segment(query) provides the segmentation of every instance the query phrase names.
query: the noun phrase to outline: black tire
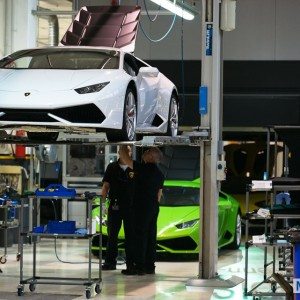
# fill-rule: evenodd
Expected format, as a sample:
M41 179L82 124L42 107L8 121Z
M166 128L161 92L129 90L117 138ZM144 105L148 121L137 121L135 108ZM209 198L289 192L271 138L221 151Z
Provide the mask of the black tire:
M179 118L178 111L179 113L178 104L178 100L175 94L172 94L170 101L169 110L168 120L167 135L172 137L177 136L178 132L178 122Z
M98 253L101 251L92 249L91 252L95 257L99 258L100 254Z
M235 250L239 249L241 242L242 229L241 214L239 211L236 216L236 220L235 231L234 239L232 243L228 245L227 249Z
M23 288L19 287L21 288L18 288L17 292L18 296L23 296L24 292Z
M1 264L5 264L7 262L7 258L4 256L3 255L0 259L0 262Z
M109 131L106 133L108 141L110 142L127 141L134 141L136 137L135 130L136 130L137 110L136 106L137 102L136 98L136 94L132 88L128 87L125 96L124 103L123 118L123 122L122 129L120 130L115 130Z
M96 294L100 294L101 293L101 289L100 284L96 284L95 289Z
M34 283L30 283L29 286L29 290L32 292L34 292L36 288L36 287Z
M91 297L91 291L90 290L86 290L86 299L90 299Z
M27 132L27 136L29 140L34 141L47 141L52 142L57 140L59 133L60 132Z

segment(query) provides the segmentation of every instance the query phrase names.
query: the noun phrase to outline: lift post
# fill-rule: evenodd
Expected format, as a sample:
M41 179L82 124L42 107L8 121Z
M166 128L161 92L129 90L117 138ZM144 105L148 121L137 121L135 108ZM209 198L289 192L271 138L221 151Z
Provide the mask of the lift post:
M220 183L217 173L217 166L223 153L222 132L222 83L223 79L222 72L222 33L219 25L221 0L202 0L202 60L201 87L206 90L206 99L201 99L200 104L206 107L200 107L201 119L201 127L206 127L210 128L210 139L202 142L200 149L201 182L200 195L200 223L199 238L200 242L198 279L188 279L187 287L200 288L207 287L230 288L242 282L244 279L234 276L225 280L217 274L218 252L218 199L220 187Z
M202 254L199 258L199 278L207 279L214 278L217 272L218 248L218 201L219 183L217 180L217 161L219 160L220 154L218 150L221 139L221 109L222 105L221 88L221 68L221 44L222 36L219 28L220 0L202 0L202 59L201 82L201 87L207 87L207 108L205 112L201 117L201 126L209 127L211 132L211 139L203 143L203 154L201 158L200 156L203 175L202 182L202 207L200 207L202 227L200 225L202 235L200 241L202 240Z

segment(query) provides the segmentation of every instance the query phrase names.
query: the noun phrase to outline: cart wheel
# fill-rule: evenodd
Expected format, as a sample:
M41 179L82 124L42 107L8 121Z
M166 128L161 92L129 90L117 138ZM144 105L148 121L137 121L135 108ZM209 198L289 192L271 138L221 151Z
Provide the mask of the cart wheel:
M17 294L18 292L18 296L23 296L24 292L24 291L23 287L18 287Z
M277 287L276 283L271 283L271 289L273 293L275 293L277 289Z
M29 290L32 292L34 292L36 288L36 285L34 283L30 283L29 286Z
M1 256L0 258L0 262L1 264L5 264L7 261L6 256Z
M90 299L91 297L91 292L88 288L86 291L86 299Z
M96 294L100 294L101 293L101 289L99 284L96 284L95 289Z
M16 256L16 260L19 261L20 261L21 256L22 255L18 253Z

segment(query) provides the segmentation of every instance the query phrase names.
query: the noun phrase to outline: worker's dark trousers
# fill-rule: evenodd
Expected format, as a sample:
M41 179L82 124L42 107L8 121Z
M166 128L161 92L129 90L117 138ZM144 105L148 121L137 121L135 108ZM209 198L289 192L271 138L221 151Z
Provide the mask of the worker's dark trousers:
M131 209L112 210L111 207L108 211L108 222L107 226L108 232L108 237L105 263L111 265L116 265L116 261L118 254L118 235L123 221L124 230L125 236L125 248L126 262L127 266L133 266L133 246L134 248L133 239L133 215Z
M159 211L159 207L148 210L134 210L134 219L135 241L135 258L136 268L139 270L154 270L155 266L156 254L156 246L157 224L157 220Z

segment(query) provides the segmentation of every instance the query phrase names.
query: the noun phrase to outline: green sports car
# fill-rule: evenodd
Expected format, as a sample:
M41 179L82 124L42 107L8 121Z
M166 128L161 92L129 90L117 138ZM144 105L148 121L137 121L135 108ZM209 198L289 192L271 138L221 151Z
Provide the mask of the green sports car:
M174 180L166 180L164 183L163 193L160 204L160 210L157 225L157 252L180 254L194 254L199 253L199 194L200 178L192 181ZM219 234L218 239L219 247L227 246L232 249L238 249L241 241L241 215L238 202L232 197L220 191L219 198ZM102 222L102 237L103 251L105 249L107 238L106 215L104 214ZM99 242L98 237L94 237L92 245L92 250L93 254L97 255L99 250ZM93 216L97 221L97 231L100 231L99 216L99 206L93 210ZM122 227L119 234L119 249L124 249L124 232Z

